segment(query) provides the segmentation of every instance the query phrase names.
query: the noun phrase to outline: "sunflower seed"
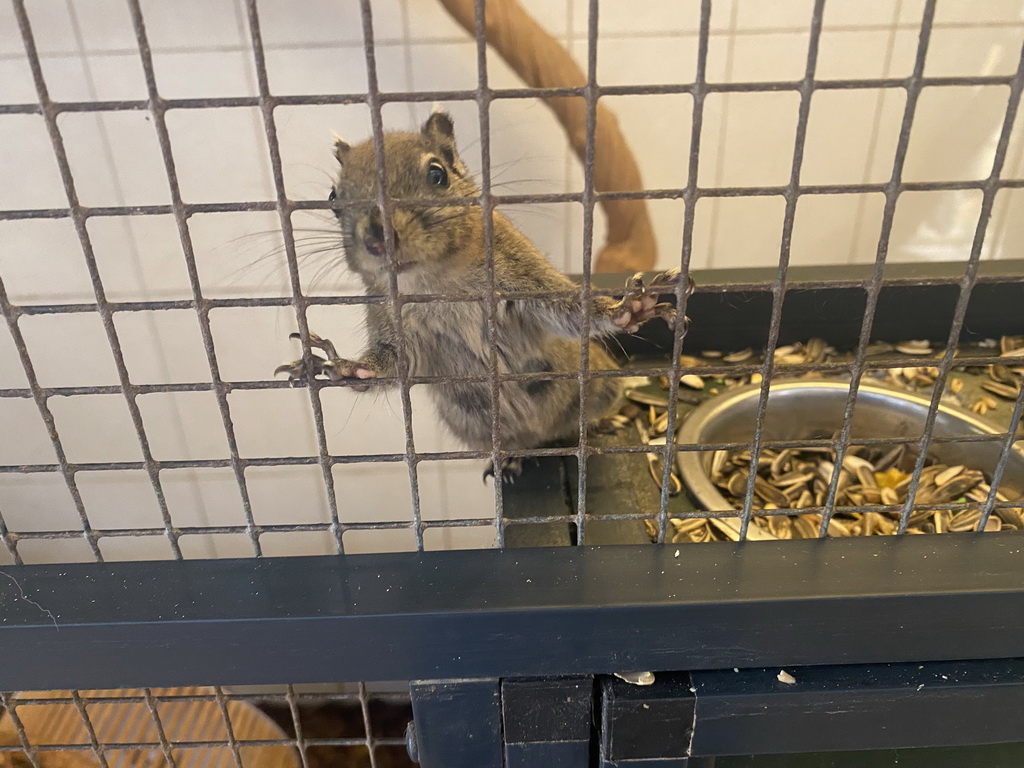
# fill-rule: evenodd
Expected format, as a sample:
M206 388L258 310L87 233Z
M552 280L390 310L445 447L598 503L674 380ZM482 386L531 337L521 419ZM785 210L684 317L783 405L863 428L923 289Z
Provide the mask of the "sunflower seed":
M721 475L729 457L729 453L724 450L717 450L712 453L711 464L711 475L713 479L718 477Z
M754 483L754 490L757 495L767 503L771 503L776 505L780 508L787 507L789 502L788 498L784 494L761 477L757 476Z
M805 346L805 358L807 363L819 363L823 361L826 355L827 345L823 339L819 338L810 338Z
M672 524L676 534L688 534L706 526L708 521L703 518L688 518L684 519L676 518L670 518L669 522Z
M694 374L689 374L681 376L680 383L695 390L700 390L704 389L705 384L703 379L701 377Z
M737 497L741 497L745 492L749 475L747 471L743 470L739 470L728 478L727 487L730 493Z
M818 529L808 520L806 515L800 515L793 518L793 531L794 537L807 539L818 537Z
M902 458L906 451L906 446L901 444L892 449L875 462L875 472L883 472L895 466Z
M976 527L981 515L980 510L970 510L954 514L950 520L948 526L949 532L963 532L972 530Z
M777 487L781 489L787 489L804 485L807 481L812 480L815 476L813 472L802 472L799 470L795 470L771 479L772 483Z
M962 391L964 384L963 380L954 376L949 383L949 388L952 394L958 394Z
M723 356L723 361L729 363L736 363L745 361L749 359L753 356L753 349L749 348Z
M871 462L859 456L847 452L843 459L843 468L857 475L862 470L873 471L874 467Z
M927 340L912 340L897 344L895 348L898 352L905 354L919 356L929 355L933 352L932 348Z
M865 352L867 356L875 356L875 355L891 353L895 348L893 345L885 342L872 342L866 347Z
M1008 400L1015 400L1019 394L1021 388L994 381L981 383L982 388L987 391L997 395ZM989 407L995 407L998 403L994 401Z
M787 471L787 467L794 453L792 449L784 449L774 458L770 466L770 471L773 476L778 477Z
M655 393L634 389L626 389L624 393L626 398L637 404L667 408L668 404L667 396L661 393Z
M868 466L861 466L857 468L857 477L862 486L865 490L870 489L878 490L878 484L871 467L869 463Z
M993 364L988 367L988 373L990 378L994 381L1013 386L1017 386L1017 378L1010 370L1007 366L999 364Z
M1003 355L1020 348L1024 347L1024 344L1021 343L1021 337L1013 336L1002 336L999 342L1000 351Z
M792 520L787 516L777 515L767 517L766 524L769 533L781 540L787 540L793 538Z
M956 465L937 473L934 479L937 486L942 486L954 479L954 478L965 470L964 465Z

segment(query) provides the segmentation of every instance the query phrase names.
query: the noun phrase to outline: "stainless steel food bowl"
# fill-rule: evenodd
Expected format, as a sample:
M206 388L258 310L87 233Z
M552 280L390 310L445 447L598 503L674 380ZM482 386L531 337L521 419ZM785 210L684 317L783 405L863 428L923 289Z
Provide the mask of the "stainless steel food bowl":
M774 382L770 390L764 425L763 440L798 440L830 437L841 428L849 391L849 382L799 380ZM850 432L853 438L919 438L922 434L930 400L871 382L861 381ZM705 401L685 419L679 433L678 444L694 444L750 441L753 435L760 390L758 383L733 390ZM680 475L700 506L709 511L724 511L733 509L709 478L711 452L679 451L678 460ZM1002 441L956 442L932 444L928 453L941 463L951 465L963 464L991 475L999 457ZM941 403L932 436L945 437L986 434L997 434L1000 430L966 410ZM1024 453L1017 444L1011 454L999 489L1008 495L1024 496Z

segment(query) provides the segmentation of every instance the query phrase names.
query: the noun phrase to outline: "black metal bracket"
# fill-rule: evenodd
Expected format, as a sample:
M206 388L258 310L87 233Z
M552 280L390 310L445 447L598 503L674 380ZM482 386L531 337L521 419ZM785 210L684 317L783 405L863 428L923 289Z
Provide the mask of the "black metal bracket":
M1019 709L1024 701L1024 659L865 665L703 671L660 675L650 687L632 686L612 677L602 680L601 766L631 768L693 766L696 759L733 755L780 754L1014 743L1024 741L1024 721L1006 715Z
M590 765L593 711L595 695L593 678L589 676L530 679L514 679L502 681L502 715L505 758L505 768L580 768Z
M503 768L501 694L501 687L498 679L478 679L474 680L451 680L417 681L410 685L414 722L412 752L416 761L424 768Z

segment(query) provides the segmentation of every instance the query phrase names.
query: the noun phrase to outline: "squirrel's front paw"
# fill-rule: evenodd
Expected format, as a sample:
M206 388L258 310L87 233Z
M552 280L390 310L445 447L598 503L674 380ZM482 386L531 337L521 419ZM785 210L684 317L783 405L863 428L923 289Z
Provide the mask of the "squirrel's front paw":
M622 300L612 308L611 323L630 333L636 332L643 323L655 317L662 317L671 326L675 321L675 310L672 304L659 301L661 294L673 292L677 283L681 279L679 270L670 270L656 276L648 286L644 284L643 273L637 273L626 282L627 291ZM687 277L687 292L692 291L692 284Z
M376 378L378 374L376 370L362 362L339 358L332 342L310 333L310 347L324 352L327 356L312 354L310 360L302 359L280 366L274 371L275 375L284 372L293 380L304 380L310 378L325 377L334 382L347 385L358 391L365 391L369 385L363 382L368 379ZM289 338L298 340L301 336L297 333L292 333Z

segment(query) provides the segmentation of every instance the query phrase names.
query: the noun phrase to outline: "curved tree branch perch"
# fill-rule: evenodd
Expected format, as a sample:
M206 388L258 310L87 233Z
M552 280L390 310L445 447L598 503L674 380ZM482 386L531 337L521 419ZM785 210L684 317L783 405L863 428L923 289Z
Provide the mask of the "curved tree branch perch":
M487 0L485 25L487 41L518 74L528 86L538 88L581 87L586 85L586 76L565 48L530 16L515 0ZM607 217L607 241L597 256L594 266L596 272L615 272L649 270L655 265L656 247L652 224L645 200L605 200L600 203ZM643 187L639 167L620 130L615 115L606 107L598 102L595 145L594 186L596 191L641 191ZM554 113L564 129L574 152L583 161L586 143L586 102L580 97L559 97L542 100ZM441 4L458 23L471 33L475 31L474 0L440 0Z

